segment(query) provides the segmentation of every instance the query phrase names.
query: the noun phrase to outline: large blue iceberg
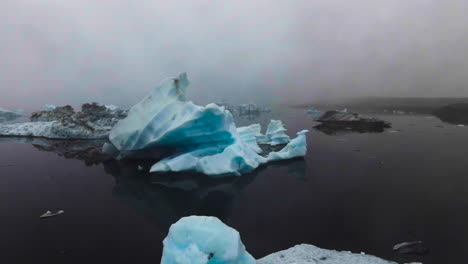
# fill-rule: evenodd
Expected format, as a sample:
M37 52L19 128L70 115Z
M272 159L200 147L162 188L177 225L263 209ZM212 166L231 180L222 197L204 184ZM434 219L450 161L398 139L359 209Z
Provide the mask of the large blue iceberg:
M306 145L305 134L307 130L299 132L297 140L290 140L286 134L282 122L273 120L268 127L266 135L261 134L261 127L257 124L246 127L237 128L230 112L215 104L209 104L204 107L196 105L186 99L185 93L189 82L185 73L177 78L166 80L151 93L130 109L126 118L119 121L110 132L109 139L119 153L120 158L129 157L143 153L152 153L157 149L169 149L174 154L152 165L151 172L160 172L193 170L211 176L239 175L252 171L261 165L273 160L287 159L306 155ZM262 151L258 144L265 144L276 145L289 143L281 151L269 153L266 157L259 155Z

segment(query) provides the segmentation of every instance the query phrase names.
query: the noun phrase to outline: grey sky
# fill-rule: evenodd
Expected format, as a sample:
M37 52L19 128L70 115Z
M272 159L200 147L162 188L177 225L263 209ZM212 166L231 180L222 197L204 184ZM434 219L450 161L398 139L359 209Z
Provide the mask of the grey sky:
M71 0L2 0L0 4L0 107L13 108L42 107L44 103L76 105L90 100L129 106L136 102L163 79L186 71L192 83L188 94L193 100L202 103L227 99L234 102L255 101L270 103L304 102L309 100L338 96L468 96L468 15L468 0L308 0L286 1L274 0L198 1Z

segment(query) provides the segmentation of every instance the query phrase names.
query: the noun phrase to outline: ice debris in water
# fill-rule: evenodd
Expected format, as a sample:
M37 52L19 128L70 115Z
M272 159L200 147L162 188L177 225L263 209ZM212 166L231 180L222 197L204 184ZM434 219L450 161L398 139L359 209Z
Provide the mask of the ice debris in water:
M273 152L267 157L259 156L261 150L257 143L265 143L273 145L288 143L290 139L286 134L282 122L273 120L268 127L266 135L262 135L260 125L256 124L246 127L236 128L232 115L229 111L215 104L209 104L204 107L196 105L186 99L185 92L189 82L185 73L174 79L169 79L164 82L145 98L130 109L126 118L119 121L110 132L109 139L119 152L120 158L137 155L157 149L166 147L174 150L175 154L160 161L152 166L151 172L194 170L212 176L239 175L250 172L271 160L288 159L295 157L301 153L305 155L306 146L305 131L301 132L294 144L285 146L277 155Z
M227 264L256 264L255 260L246 250L240 238L240 234L234 229L226 225L216 217L200 216L190 216L182 218L170 227L169 232L163 243L164 246L162 255L161 264L204 264L208 263Z
M46 218L59 215L64 213L63 209L58 211L55 213L50 212L52 211L48 211L41 215L40 218Z

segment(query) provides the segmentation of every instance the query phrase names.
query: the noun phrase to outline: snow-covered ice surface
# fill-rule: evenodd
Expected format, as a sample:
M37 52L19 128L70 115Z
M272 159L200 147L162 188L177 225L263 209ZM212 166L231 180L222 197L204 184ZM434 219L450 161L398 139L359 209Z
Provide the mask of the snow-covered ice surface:
M0 136L7 136L30 137L40 137L56 139L103 139L107 137L111 127L96 127L91 130L89 128L77 126L71 127L64 125L58 121L47 121L45 122L39 121L37 122L29 122L19 123L0 125Z
M227 264L256 264L255 259L246 251L245 247L242 243L239 233L234 229L226 225L216 217L200 216L190 216L182 218L170 227L169 232L163 243L164 246L161 264L204 264L208 263Z
M73 108L69 105L61 107L49 107L50 110L33 112L30 118L31 122L17 123L0 125L0 136L19 137L41 137L55 139L102 139L107 138L111 129L118 121L126 116L125 110L121 110L114 106L106 106L96 103L83 104L80 112L75 112Z
M285 135L285 130L281 121L272 121L268 127L266 135L262 135L260 125L253 125L246 127L236 128L232 115L229 111L215 104L209 104L204 107L196 105L186 99L185 92L189 82L185 73L176 78L167 80L141 101L130 109L126 118L119 121L111 131L109 137L110 141L120 153L118 158L123 158L145 152L149 152L153 149L165 147L173 149L175 154L160 161L152 166L150 172L160 172L193 170L211 176L241 175L252 171L261 165L271 160L286 159L297 157L299 152L305 154L306 147L305 132L300 134L293 145L288 145L276 155L270 153L271 158L266 158L259 155L261 151L257 143L267 143L273 145L289 142L289 136ZM260 142L266 138L267 142Z
M257 264L308 264L312 263L317 264L395 264L397 263L384 260L377 257L360 253L359 254L343 251L328 250L319 248L312 245L304 244L297 245L289 249L277 252L257 260Z

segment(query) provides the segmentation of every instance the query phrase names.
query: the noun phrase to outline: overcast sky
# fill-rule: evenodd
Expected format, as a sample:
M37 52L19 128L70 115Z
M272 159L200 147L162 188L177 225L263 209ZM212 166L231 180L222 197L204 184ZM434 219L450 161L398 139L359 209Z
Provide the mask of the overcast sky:
M0 8L0 107L9 108L42 107L44 103L77 105L91 100L120 105L132 105L164 79L186 71L192 84L188 91L194 102L205 103L226 99L233 102L256 101L263 103L293 103L337 96L468 96L468 0L289 0L242 0L222 1L195 0L191 1L135 0L1 0Z

